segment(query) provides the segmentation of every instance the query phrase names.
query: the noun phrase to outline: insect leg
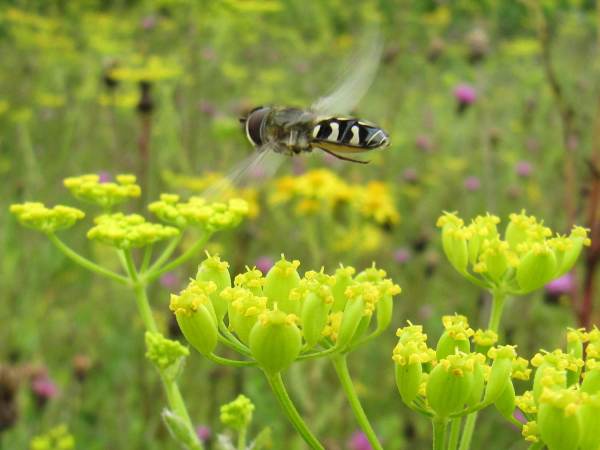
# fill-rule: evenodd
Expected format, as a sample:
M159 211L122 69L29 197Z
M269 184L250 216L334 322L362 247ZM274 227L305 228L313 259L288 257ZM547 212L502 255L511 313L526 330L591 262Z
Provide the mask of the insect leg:
M340 155L321 147L316 147L323 151L341 160L357 163L363 164L367 164L371 161L365 161L351 158Z

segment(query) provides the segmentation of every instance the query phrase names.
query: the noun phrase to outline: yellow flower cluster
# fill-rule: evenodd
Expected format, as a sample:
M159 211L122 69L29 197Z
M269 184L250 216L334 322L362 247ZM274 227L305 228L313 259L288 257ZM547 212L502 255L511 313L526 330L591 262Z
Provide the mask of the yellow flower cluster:
M319 169L310 171L298 176L285 176L275 180L273 193L269 196L269 201L272 205L287 204L293 204L295 212L299 215L309 215L326 211L330 211L342 206L347 206L353 209L366 218L374 220L377 224L395 224L399 222L400 217L388 187L383 183L374 181L364 185L348 183L327 169Z
M136 214L126 215L122 213L111 214L98 216L95 220L96 225L88 231L87 236L90 240L95 240L120 249L126 249L143 247L159 241L171 238L176 236L181 232L176 228L154 223L147 222L142 216Z
M46 433L33 438L30 443L30 450L70 450L75 448L75 440L73 436L69 431L66 425L59 425Z
M82 211L68 206L58 205L48 209L44 204L37 202L27 202L20 204L14 204L10 206L10 212L16 216L20 223L29 228L35 229L47 234L72 227L77 221L83 219L85 215Z
M141 57L133 58L132 65L125 67L116 67L109 71L109 75L116 80L136 82L153 82L176 78L180 76L182 71L180 67L175 63L171 61L167 61L157 56L153 56L144 61Z
M64 186L70 191L73 196L80 200L96 204L107 210L132 198L138 198L141 194L141 190L140 186L136 184L136 176L128 174L116 175L116 182L101 182L98 174L88 174L86 175L66 178L63 182Z
M491 289L500 289L508 293L525 294L541 287L548 282L570 271L581 252L583 246L590 246L590 240L585 229L575 226L568 237L559 235L552 237L552 231L534 217L521 212L520 214L511 214L509 223L502 239L497 229L500 219L494 215L478 216L469 225L465 225L463 220L453 213L446 213L439 218L437 224L442 230L442 241L444 252L454 267L462 274L471 280Z
M161 220L179 228L184 228L190 226L199 226L211 232L236 226L248 213L248 205L244 200L236 198L230 200L226 203L209 203L204 199L200 197L192 197L186 202L180 202L180 196L173 194L162 194L159 201L153 202L147 208Z

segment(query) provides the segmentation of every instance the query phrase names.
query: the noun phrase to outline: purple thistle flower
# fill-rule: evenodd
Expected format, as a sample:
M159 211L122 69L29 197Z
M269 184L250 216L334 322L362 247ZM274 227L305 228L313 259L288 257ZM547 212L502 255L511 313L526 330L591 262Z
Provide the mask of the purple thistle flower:
M469 105L475 102L477 95L475 88L468 84L463 83L456 86L454 90L454 95L459 104L464 105Z
M196 427L196 433L201 442L205 443L207 442L211 439L212 433L210 427L203 425L201 425Z
M162 286L168 289L170 289L176 287L179 281L179 279L177 275L173 272L167 272L160 277L159 281L161 285Z
M355 431L352 435L348 442L348 446L350 450L373 450L365 434L361 431Z
M411 167L405 169L402 176L404 180L405 181L409 183L414 183L418 182L418 173L416 169Z
M533 167L532 164L527 161L519 161L516 166L516 172L518 176L525 178L530 177L533 171Z
M107 183L112 181L112 177L110 173L106 171L101 171L98 173L99 179L99 183Z
M142 29L146 30L150 30L154 28L157 24L157 20L155 16L151 15L144 17L141 22L141 25Z
M464 183L464 187L469 191L473 192L479 190L481 186L481 183L478 177L474 176L470 176L465 179Z
M30 386L36 403L39 408L43 408L49 400L55 398L58 394L58 388L54 381L44 372L42 372L32 378Z
M420 135L416 138L415 143L418 149L424 152L429 152L433 149L433 145L429 137L425 135Z
M568 273L546 284L545 289L549 295L558 297L559 296L569 294L573 291L575 283L575 279L572 273Z
M274 262L272 258L268 256L261 256L256 260L255 265L263 274L266 274L271 268L274 264Z
M406 248L399 248L394 252L393 257L396 262L400 264L404 264L407 262L411 259L412 255L410 250Z
M206 100L201 100L198 105L199 110L204 114L210 117L215 117L217 113L217 109L215 105L213 103Z

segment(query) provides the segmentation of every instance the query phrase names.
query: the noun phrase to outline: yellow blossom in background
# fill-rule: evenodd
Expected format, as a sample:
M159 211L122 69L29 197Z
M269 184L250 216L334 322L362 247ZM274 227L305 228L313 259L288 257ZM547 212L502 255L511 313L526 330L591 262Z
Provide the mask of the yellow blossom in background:
M396 224L400 221L400 216L395 206L393 198L386 184L378 181L372 181L367 184L365 188L359 189L357 197L358 209L365 217L371 218L380 224Z
M121 67L116 67L109 72L111 77L117 80L135 82L145 81L148 82L154 82L169 79L178 78L182 73L181 67L173 61L168 61L157 56L152 56L147 59L135 58L129 66Z

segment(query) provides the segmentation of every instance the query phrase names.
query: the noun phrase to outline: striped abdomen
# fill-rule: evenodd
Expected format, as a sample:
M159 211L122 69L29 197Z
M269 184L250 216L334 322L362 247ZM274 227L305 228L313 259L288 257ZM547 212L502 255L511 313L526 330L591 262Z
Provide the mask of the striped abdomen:
M362 122L357 119L349 118L330 118L319 121L314 127L312 133L313 145L335 151L340 152L361 152L379 148L383 148L389 145L389 137L382 129L376 126Z

